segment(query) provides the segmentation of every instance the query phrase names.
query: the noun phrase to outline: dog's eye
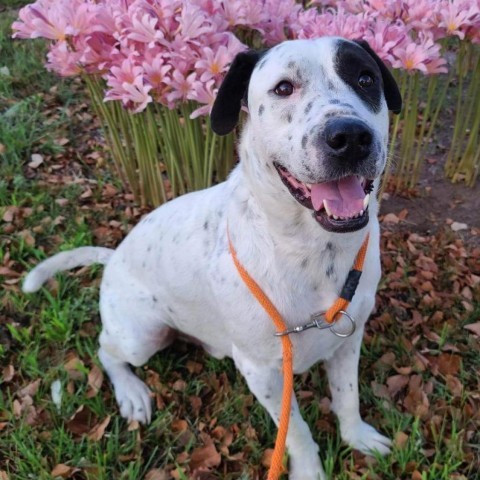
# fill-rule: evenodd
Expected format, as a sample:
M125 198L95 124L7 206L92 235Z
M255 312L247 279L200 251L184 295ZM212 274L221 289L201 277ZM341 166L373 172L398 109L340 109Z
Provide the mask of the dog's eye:
M358 83L360 87L365 88L371 87L374 83L374 79L373 76L367 73L361 74L358 80Z
M282 81L274 88L274 93L279 96L289 96L293 93L294 89L294 87L292 83L288 81Z

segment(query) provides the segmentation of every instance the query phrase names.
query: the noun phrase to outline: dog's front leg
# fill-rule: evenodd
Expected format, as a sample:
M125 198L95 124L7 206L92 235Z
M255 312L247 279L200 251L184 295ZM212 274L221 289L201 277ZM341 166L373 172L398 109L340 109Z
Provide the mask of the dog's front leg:
M314 441L308 426L301 416L295 397L292 391L292 404L289 428L286 440L289 454L289 480L325 480L325 475L318 454L318 446ZM283 381L280 364L254 362L248 355L233 346L233 358L237 367L244 376L251 391L260 403L265 407L277 426L279 421L283 385Z
M384 455L390 453L391 440L381 434L375 429L361 419L359 408L358 375L358 367L360 351L363 334L363 328L359 328L351 337L345 339L343 343L329 360L325 362L332 398L332 409L336 414L339 420L342 439L352 447L367 454L376 451Z

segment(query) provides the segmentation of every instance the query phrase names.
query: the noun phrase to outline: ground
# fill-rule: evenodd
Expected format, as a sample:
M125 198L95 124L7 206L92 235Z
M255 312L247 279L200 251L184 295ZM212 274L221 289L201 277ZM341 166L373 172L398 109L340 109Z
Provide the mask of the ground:
M43 71L38 63L43 49L24 43L13 47L0 37L0 48L11 73L0 78L0 363L0 480L12 480L64 478L79 479L264 479L276 432L272 421L252 396L230 360L216 361L196 347L178 342L137 371L153 389L156 408L153 422L148 428L121 420L108 380L103 376L96 355L99 328L98 289L102 271L98 266L60 275L38 294L26 295L19 290L24 273L40 260L63 249L92 244L115 247L148 210L138 208L111 171L107 148L80 81L61 81ZM296 379L296 393L305 419L313 430L327 474L333 479L407 479L422 480L477 479L480 466L480 267L478 186L471 190L445 181L441 175L442 151L432 157L415 195L384 198L381 211L383 275L377 298L377 306L365 333L360 366L360 397L364 418L396 441L392 455L382 458L365 457L341 444L323 369L320 364Z

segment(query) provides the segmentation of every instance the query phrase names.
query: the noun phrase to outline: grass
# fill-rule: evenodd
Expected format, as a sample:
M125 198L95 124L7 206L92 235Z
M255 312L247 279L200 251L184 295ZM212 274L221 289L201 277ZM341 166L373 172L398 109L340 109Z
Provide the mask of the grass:
M276 431L271 419L253 397L230 360L217 361L198 349L178 342L136 371L156 392L157 409L149 427L129 426L120 416L106 378L98 391L92 390L92 377L99 366L96 352L99 329L98 288L102 270L98 267L62 275L35 296L22 294L18 275L58 250L91 244L116 245L142 214L114 182L101 159L105 154L101 140L89 143L98 133L94 123L82 134L85 97L76 83L60 81L43 70L44 46L39 42L12 43L7 37L12 15L0 19L0 67L7 65L10 75L0 77L0 142L3 146L0 171L0 364L5 366L0 394L0 476L1 480L51 479L56 465L67 465L58 478L97 479L192 478L188 466L194 452L211 440L222 453L222 465L194 478L206 479L255 479L264 477L262 462L265 449L273 446ZM478 478L480 431L478 390L479 342L462 327L479 319L478 287L473 287L472 311L466 314L460 294L451 296L452 288L461 291L478 265L474 250L462 255L447 255L459 239L443 236L415 245L417 253L407 250L405 235L398 233L383 238L385 272L379 295L379 308L368 328L362 350L360 378L362 412L366 420L397 441L391 456L369 459L341 444L334 416L328 412L328 389L323 369L317 366L295 380L302 411L319 446L326 473L333 479L394 479L437 480ZM440 270L433 281L437 293L432 304L426 303L422 280L421 255L434 258ZM373 386L385 387L400 367L410 383L393 396L378 395ZM457 370L435 372L443 355L452 351L462 359ZM51 386L59 380L63 397L58 407L53 400ZM44 164L35 169L28 166L32 152L44 156ZM103 434L95 438L94 428L111 417ZM431 367L422 369L417 355L427 356ZM414 411L426 397L429 406L426 412ZM418 376L423 386L416 390L410 385ZM170 473L152 478L152 468ZM118 188L118 195L107 195L106 187ZM387 353L393 356L394 362L379 361ZM57 139L67 136L69 143L61 145ZM438 310L445 313L441 319L434 316ZM406 267L399 273L400 257Z

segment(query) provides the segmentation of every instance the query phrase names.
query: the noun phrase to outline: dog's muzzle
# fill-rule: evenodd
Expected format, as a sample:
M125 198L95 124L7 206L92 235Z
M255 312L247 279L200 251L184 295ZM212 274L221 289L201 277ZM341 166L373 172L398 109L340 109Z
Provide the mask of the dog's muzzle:
M368 207L371 192L373 188L373 179L377 176L374 134L368 125L358 118L349 116L331 118L325 124L317 138L317 147L321 153L329 180L319 183L309 183L303 182L294 177L285 167L276 162L274 164L281 179L288 189L291 195L303 206L314 211L313 216L324 229L331 232L344 233L356 231L366 226L369 220Z

